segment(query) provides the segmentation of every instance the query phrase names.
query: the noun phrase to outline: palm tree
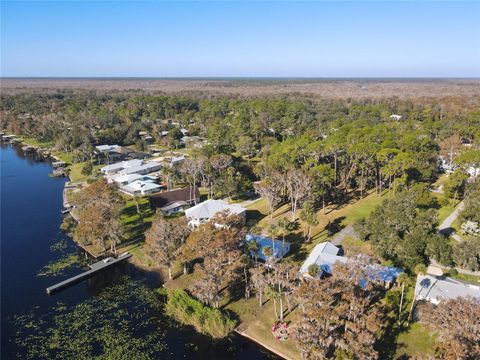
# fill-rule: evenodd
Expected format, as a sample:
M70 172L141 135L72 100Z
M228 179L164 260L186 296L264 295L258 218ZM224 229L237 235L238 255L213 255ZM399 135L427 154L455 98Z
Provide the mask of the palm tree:
M278 220L277 225L279 226L280 232L282 236L282 249L285 245L285 237L291 230L292 232L292 224L294 224L285 217L282 217L282 218Z
M268 228L268 233L272 240L272 255L274 254L275 244L275 238L278 234L278 227L274 224L270 224Z
M247 243L247 247L248 255L251 256L252 252L256 264L258 257L258 252L260 248L259 244L254 238Z
M273 255L273 248L269 246L265 246L262 248L262 252L265 258L266 262L268 262L270 261Z
M402 289L400 302L399 309L399 324L400 326L402 308L404 296L404 290L406 281L407 283L408 277L406 273L403 273L398 276L397 281L400 285L401 284Z

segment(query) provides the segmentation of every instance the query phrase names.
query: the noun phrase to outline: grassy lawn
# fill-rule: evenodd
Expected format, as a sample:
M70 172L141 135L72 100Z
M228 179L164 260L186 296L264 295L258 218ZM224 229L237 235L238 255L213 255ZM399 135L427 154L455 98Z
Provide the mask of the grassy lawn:
M413 357L418 359L427 358L433 358L435 354L434 354L436 335L431 333L432 332L423 325L419 323L413 323L408 330L400 334L397 341L397 350L395 358L399 359L407 357L408 358Z
M342 242L342 246L345 252L345 256L349 256L361 254L366 254L373 257L376 257L371 245L370 242L363 241L349 236L346 236Z
M147 197L138 198L138 207L140 211L139 215L135 201L132 197L126 197L126 204L121 213L121 220L125 228L125 232L124 234L126 242L142 237L145 231L150 226L155 212L150 208L149 202Z
M480 277L478 276L467 274L457 273L459 274L455 275L447 274L448 276L461 280L469 282L476 284L480 284Z
M41 148L48 148L53 146L53 143L50 141L39 141L33 138L21 137L20 139L22 143L26 144L27 145L36 147Z

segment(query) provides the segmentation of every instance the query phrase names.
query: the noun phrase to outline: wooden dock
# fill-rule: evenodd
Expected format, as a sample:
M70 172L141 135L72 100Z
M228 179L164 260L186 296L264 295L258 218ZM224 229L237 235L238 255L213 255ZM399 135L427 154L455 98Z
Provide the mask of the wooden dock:
M89 266L91 269L80 274L49 287L46 290L47 294L52 294L61 290L68 287L78 283L94 275L95 274L105 270L131 257L132 255L127 252L118 256L116 259L111 257L104 259Z

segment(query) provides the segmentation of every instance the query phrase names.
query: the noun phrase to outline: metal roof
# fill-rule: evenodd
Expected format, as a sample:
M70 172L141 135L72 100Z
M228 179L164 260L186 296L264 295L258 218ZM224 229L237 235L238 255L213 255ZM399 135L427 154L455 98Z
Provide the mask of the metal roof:
M418 275L415 288L415 295L418 300L427 300L437 305L442 300L446 300L470 296L480 300L480 285L473 284L457 280L452 278L429 275Z

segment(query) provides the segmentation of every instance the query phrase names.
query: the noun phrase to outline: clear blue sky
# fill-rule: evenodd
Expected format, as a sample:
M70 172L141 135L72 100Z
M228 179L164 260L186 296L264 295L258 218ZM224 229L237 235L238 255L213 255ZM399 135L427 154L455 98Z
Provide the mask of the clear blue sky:
M221 76L286 77L480 77L480 2L372 2L235 2L231 1L217 2L107 2L101 1L79 2L28 2L22 1L8 2L1 0L1 76L88 76L111 77L120 76L143 77Z

